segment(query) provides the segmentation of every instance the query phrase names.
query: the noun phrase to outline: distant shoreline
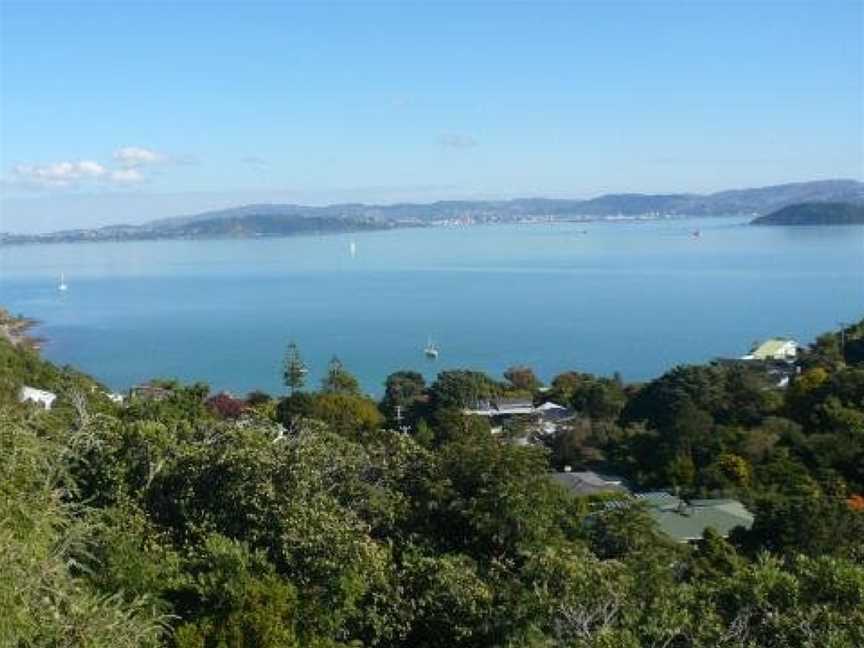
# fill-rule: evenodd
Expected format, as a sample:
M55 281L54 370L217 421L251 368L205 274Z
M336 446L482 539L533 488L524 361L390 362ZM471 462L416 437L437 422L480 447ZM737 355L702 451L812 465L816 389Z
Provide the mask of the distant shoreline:
M285 203L254 203L159 219L135 225L117 223L104 226L86 227L35 234L0 232L0 244L180 239L185 240L287 236L301 234L345 233L408 227L484 224L626 218L636 220L648 217L677 217L756 216L768 214L781 208L805 202L864 204L864 183L853 179L830 179L731 189L709 193L608 193L590 198L524 197L520 198L441 200L430 202L342 203L311 205Z
M410 224L404 223L381 228L314 231L301 231L277 234L273 233L218 234L208 235L142 235L120 236L88 236L90 230L78 232L55 232L43 234L0 234L0 248L84 243L88 244L183 241L188 242L273 240L295 238L321 237L338 235L367 234L424 228L459 228L497 226L568 225L581 225L601 223L616 224L638 224L669 221L683 221L697 219L747 218L746 214L721 214L712 216L677 214L657 215L585 216L523 218L511 220L467 222L440 222Z
M105 231L117 229L113 227L91 230L81 230L54 232L39 234L20 234L0 233L0 247L81 243L117 243L140 242L179 241L248 240L275 239L300 237L354 234L420 227L425 225L400 225L396 226L366 227L326 230L305 230L276 233L272 232L239 232L235 231L220 233L179 233L144 231L136 231L135 226L122 233Z

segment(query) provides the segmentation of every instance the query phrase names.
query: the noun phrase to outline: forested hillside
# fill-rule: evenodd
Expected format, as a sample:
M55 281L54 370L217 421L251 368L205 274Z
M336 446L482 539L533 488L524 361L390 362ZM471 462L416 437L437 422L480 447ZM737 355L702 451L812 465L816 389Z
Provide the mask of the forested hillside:
M783 389L760 364L728 363L678 367L644 386L570 371L543 388L529 368L515 367L500 380L472 371L443 371L431 386L411 370L390 375L381 403L362 394L355 379L335 358L322 385L307 385L299 350L292 344L285 358L286 394L212 395L206 385L158 381L121 404L113 402L98 383L68 368L55 367L30 350L0 338L0 646L348 647L510 646L515 647L852 647L864 645L864 322L821 337L800 356L792 382ZM678 544L660 532L642 505L605 506L602 498L571 497L548 476L565 465L623 474L634 489L667 489L688 497L736 496L756 514L752 530L738 529L726 540L709 528L699 543ZM524 420L515 419L494 435L487 420L462 411L482 401L519 396L562 404L577 414L550 438L522 445ZM17 400L22 385L53 391L59 397L50 411Z

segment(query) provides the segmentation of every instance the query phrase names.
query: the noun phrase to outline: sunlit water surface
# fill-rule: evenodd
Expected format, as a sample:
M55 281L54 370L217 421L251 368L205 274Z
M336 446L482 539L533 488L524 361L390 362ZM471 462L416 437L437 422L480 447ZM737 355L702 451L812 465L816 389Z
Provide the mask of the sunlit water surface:
M568 368L611 375L616 369L629 381L658 375L675 364L704 362L716 357L742 355L754 340L777 334L806 341L841 322L864 317L864 227L751 227L741 217L666 221L412 229L366 234L257 240L177 241L0 247L0 304L43 322L35 333L48 339L43 352L51 360L78 366L118 390L157 375L208 381L214 388L243 393L252 389L280 390L280 365L287 341L296 340L311 370L310 382L317 383L330 357L336 353L371 393L381 394L384 377L401 367L419 370L431 378L441 369L467 367L499 374L511 364L530 364L544 380ZM426 360L422 350L431 335L442 351L437 361ZM61 270L70 288L64 294L56 289Z

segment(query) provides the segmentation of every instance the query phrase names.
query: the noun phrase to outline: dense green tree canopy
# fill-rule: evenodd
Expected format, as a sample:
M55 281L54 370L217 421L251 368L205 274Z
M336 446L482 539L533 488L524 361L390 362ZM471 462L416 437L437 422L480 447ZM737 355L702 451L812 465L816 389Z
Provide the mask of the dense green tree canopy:
M204 385L157 381L156 397L135 396L122 405L112 402L98 383L72 369L54 367L31 350L0 343L0 646L327 647L433 648L438 646L566 648L667 646L671 648L864 646L864 368L855 346L863 327L856 325L817 340L785 390L763 368L735 363L679 367L639 387L577 372L562 373L535 396L567 406L567 417L544 442L522 445L524 436L492 433L502 422L464 413L479 402L538 388L525 368L508 372L506 385L472 370L444 370L430 387L417 372L396 372L387 379L381 404L362 395L356 380L336 360L317 393L295 383L285 398L213 396ZM619 472L635 487L677 489L682 496L725 495L741 498L755 514L755 524L724 539L710 528L694 545L676 544L660 531L649 511L598 496L574 498L549 478L549 471L563 466ZM50 412L18 401L18 389L25 384L53 390L59 397ZM395 428L397 405L408 433Z
M439 373L437 379L430 389L431 400L435 409L475 407L482 401L488 400L501 394L503 390L497 383L481 372L465 370L449 370Z
M530 393L535 391L543 385L530 367L520 365L510 367L506 370L503 375L513 389Z
M360 389L359 382L351 373L347 371L338 357L333 356L328 366L327 372L321 383L321 390L326 393L350 395L360 395Z
M420 373L413 371L399 371L388 376L385 383L385 393L381 403L381 409L386 417L389 424L395 428L401 424L414 425L423 414L428 400L425 380Z

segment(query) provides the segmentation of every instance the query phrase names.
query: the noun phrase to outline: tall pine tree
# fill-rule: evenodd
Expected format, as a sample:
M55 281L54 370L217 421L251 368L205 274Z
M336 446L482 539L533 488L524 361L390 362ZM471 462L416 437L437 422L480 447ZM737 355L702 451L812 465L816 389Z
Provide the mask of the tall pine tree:
M287 348L283 368L283 382L290 390L292 394L303 389L308 371L308 370L300 355L298 347L296 343L292 341Z

